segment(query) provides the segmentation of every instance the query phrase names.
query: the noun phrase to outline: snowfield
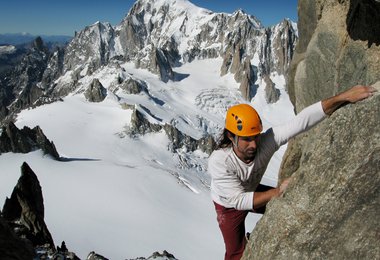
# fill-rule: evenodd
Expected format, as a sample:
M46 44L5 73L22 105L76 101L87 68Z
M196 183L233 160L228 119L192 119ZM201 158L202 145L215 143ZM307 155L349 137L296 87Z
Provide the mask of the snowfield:
M216 216L209 192L210 177L207 173L207 154L197 151L191 153L183 149L174 154L168 150L169 140L164 131L131 138L125 132L130 123L132 110L122 108L122 103L133 104L142 112L150 111L152 122L165 124L173 121L180 131L197 139L208 132L217 138L223 127L225 110L231 105L244 101L238 90L238 85L230 74L220 78L221 59L196 60L173 70L183 76L179 81L160 82L157 76L146 71L135 69L132 64L122 64L119 69L101 68L92 75L82 78L77 92L66 97L62 101L23 111L18 115L16 123L18 127L39 125L49 140L53 141L63 161L56 161L38 151L27 154L15 154L9 153L0 155L1 174L0 179L0 201L9 197L20 176L20 167L23 161L27 162L36 174L41 184L45 207L45 221L57 246L64 240L69 250L74 252L83 260L92 250L110 259L124 259L150 256L153 252L166 250L181 260L214 260L222 259L224 254L224 243L216 221ZM251 102L261 115L265 129L288 120L294 116L292 105L284 88L285 82L283 76L272 75L272 79L281 93L280 100L274 104L267 104L265 100L264 82L258 79L259 90ZM149 94L143 93L136 95L127 94L120 90L112 92L113 83L118 76L124 79L130 77L147 81ZM102 103L91 103L85 100L83 92L93 77L97 78L108 91L108 96ZM281 159L286 147L284 146L274 156L263 179L264 184L275 186ZM251 213L247 220L247 231L251 231L260 216ZM181 162L184 157L194 168L188 168Z

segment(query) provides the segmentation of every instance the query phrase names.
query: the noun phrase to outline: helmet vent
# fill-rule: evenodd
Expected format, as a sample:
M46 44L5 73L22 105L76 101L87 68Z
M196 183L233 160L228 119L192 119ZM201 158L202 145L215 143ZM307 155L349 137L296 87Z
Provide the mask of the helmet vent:
M237 128L240 132L243 128L242 121L239 119L237 122Z

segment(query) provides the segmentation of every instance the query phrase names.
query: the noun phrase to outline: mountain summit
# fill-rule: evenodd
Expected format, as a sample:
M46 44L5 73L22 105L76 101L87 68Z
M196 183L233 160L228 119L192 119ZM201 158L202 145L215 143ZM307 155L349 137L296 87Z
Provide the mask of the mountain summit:
M27 86L31 95L27 98L28 102L19 105L18 99L20 85L17 79L27 65L23 65L22 70L18 73L9 73L5 75L2 84L7 91L5 95L0 95L2 118L6 116L36 103L46 102L46 96L50 100L65 96L81 87L80 79L87 75L91 75L97 70L104 66L111 67L122 62L134 63L136 68L145 69L155 74L164 82L181 80L182 76L175 72L175 68L197 59L223 58L223 62L219 70L221 76L232 73L239 84L243 96L247 101L254 97L258 87L255 82L259 76L268 75L273 72L283 75L288 71L289 63L292 57L297 37L297 30L291 21L286 20L275 26L265 29L256 18L239 10L232 14L220 13L214 13L206 9L198 7L186 0L156 1L140 0L135 3L121 23L114 27L107 23L98 22L85 28L75 35L74 39L63 49L59 49L51 54L47 64L39 67L38 79L20 84Z

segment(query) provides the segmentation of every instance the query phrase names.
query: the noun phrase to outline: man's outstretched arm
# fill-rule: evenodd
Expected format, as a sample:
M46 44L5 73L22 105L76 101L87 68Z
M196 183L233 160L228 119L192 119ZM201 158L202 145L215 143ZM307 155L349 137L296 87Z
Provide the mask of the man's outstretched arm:
M347 103L354 103L369 97L373 95L373 93L377 91L374 87L357 85L348 90L329 98L322 100L322 107L325 114L330 115L336 110L343 105Z
M341 93L335 96L326 99L321 101L322 108L323 112L320 110L320 104L319 108L320 113L314 104L311 112L310 107L305 109L310 111L306 113L306 117L302 116L301 118L306 118L306 120L299 120L295 124L293 120L288 124L278 127L274 127L273 130L278 141L276 142L280 145L286 142L289 138L298 134L304 131L317 123L324 118L321 113L325 113L326 115L330 115L341 106L347 103L354 103L367 98L373 95L377 91L374 87L357 85L348 90ZM272 189L265 192L255 192L253 199L254 208L258 208L265 205L266 203L274 197L280 196L285 190L289 183L289 179L287 179L277 188ZM294 127L298 125L307 125L299 129ZM311 118L310 114L314 114L314 120L308 120ZM282 133L286 133L282 135Z
M283 124L273 127L273 131L276 143L280 146L284 144L291 138L303 132L308 130L315 125L324 119L325 117L330 115L336 110L343 105L349 103L354 103L358 101L362 100L371 96L377 91L374 87L368 86L363 86L357 85L343 92L334 96L315 103L305 108L298 113L296 117L287 123Z

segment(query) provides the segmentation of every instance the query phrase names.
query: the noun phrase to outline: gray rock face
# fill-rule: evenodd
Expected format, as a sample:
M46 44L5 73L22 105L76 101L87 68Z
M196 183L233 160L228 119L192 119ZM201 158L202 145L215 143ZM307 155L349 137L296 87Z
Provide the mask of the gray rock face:
M16 260L33 259L34 255L34 251L32 245L28 241L24 239L20 239L13 231L9 226L7 222L0 216L0 254L3 259L12 259Z
M240 75L240 80L236 80L241 83L239 87L240 92L241 91L242 95L246 100L250 100L256 95L258 86L255 83L257 79L258 69L250 63L248 59L246 59L244 63L238 69L238 70L235 75L235 79L236 79L236 75Z
M280 90L276 88L275 89L275 85L269 77L270 76L266 75L264 77L265 84L266 82L265 93L265 97L267 102L270 103L274 103L278 101L280 96Z
M265 30L265 36L262 43L260 55L261 65L261 72L268 75L272 72L276 72L282 75L286 75L292 59L295 46L295 42L296 42L298 38L292 24L289 20L285 19L280 23L276 25Z
M85 92L84 95L88 101L93 102L102 102L105 98L107 95L107 91L96 77L91 83Z
M162 125L156 124L149 122L146 118L138 109L134 108L131 118L131 123L128 130L127 129L127 134L131 136L132 137L134 137L140 134L143 135L147 133L156 132L160 131L162 129Z
M82 66L89 65L89 73L90 73L108 62L111 55L110 53L112 49L113 42L114 36L114 30L112 26L108 23L102 23L99 22L87 27L75 35L74 39L72 40L66 48L64 59L64 71L72 70Z
M259 74L268 75L272 72L285 75L288 71L293 54L297 37L295 30L289 20L284 20L283 22L275 26L268 28L259 30L255 28L249 23L240 25L250 29L252 31L239 35L240 31L234 32L239 34L234 39L233 44L229 45L223 57L224 61L221 70L221 75L224 75L228 72L235 74L235 80L241 84L240 89L244 98L250 100L256 94L257 88L254 84ZM260 60L259 67L253 66L250 62L254 54L258 54ZM260 44L251 40L261 38ZM251 42L253 46L247 46L245 42Z
M53 158L58 160L60 157L57 151L53 142L50 142L44 134L41 128L38 126L32 129L26 126L20 130L11 122L7 126L2 128L2 133L0 136L0 154L8 152L21 153L27 153L35 150L40 149L46 154L50 154Z
M120 88L126 93L129 94L138 94L142 92L146 92L147 91L147 87L145 83L141 81L136 80L131 78L129 78L121 84Z
M33 243L34 246L49 244L51 248L54 248L54 243L50 233L44 221L44 209L42 191L38 180L35 174L26 162L22 164L21 171L21 176L9 199L7 198L4 205L2 213L3 218L14 225L16 231L20 237L24 236Z
M41 82L41 88L43 88L49 94L53 91L55 86L54 81L56 79L63 74L64 70L64 63L65 49L63 48L57 48L55 52L50 55L50 57L48 65L44 71L43 74Z
M223 57L223 62L221 70L221 77L229 72L233 73L236 81L240 83L239 89L241 92L243 97L247 100L251 100L255 95L257 91L257 86L255 85L258 75L258 69L250 63L251 57L246 55L243 59L244 50L240 48L240 43L234 48L229 48L226 52Z
M141 56L143 57L137 59L135 63L137 68L145 68L149 70L151 72L159 76L159 79L163 81L163 82L167 82L171 79L172 81L174 78L174 73L168 58L163 50L152 46L149 47L151 47L150 52L147 56Z
M48 48L43 43L41 38L37 37L30 47L25 50L25 53L21 53L17 59L21 59L21 61L11 69L7 70L0 75L0 121L4 119L7 116L22 109L32 106L37 99L44 95L44 90L38 84L42 79L45 68L46 69L50 55Z
M380 191L380 135L378 130L380 126L380 94L363 101L343 107L310 131L298 137L289 144L281 168L280 179L292 175L292 180L284 196L271 201L264 216L258 223L250 238L243 259L380 259L379 237ZM380 6L373 1L308 1L300 0L299 5L299 19L300 40L292 66L289 90L292 94L292 100L298 111L314 102L342 91L356 84L370 85L375 84L380 91L379 70L380 49L377 43L378 34L373 34L378 30ZM360 37L353 37L355 31Z

